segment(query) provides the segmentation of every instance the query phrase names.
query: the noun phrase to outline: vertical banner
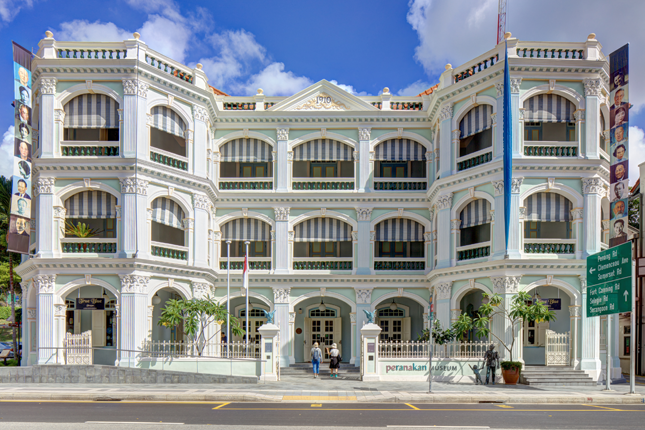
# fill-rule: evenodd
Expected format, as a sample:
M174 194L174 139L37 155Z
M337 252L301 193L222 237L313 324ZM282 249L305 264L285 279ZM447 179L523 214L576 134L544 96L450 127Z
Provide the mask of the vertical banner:
M511 94L510 77L510 70L508 62L508 53L507 42L505 42L504 84L503 107L503 169L504 191L504 212L505 234L505 256L508 256L508 245L510 230L510 222L511 214L510 208L511 196L512 174L512 138Z
M10 212L9 230L7 235L8 251L23 254L29 254L30 236L30 223L32 199L32 87L31 62L32 53L13 42L13 84L15 96L14 107L14 165L12 181L12 190Z
M610 154L611 158L610 167L610 248L626 242L628 237L629 191L629 146L628 142L629 118L629 43L610 54Z

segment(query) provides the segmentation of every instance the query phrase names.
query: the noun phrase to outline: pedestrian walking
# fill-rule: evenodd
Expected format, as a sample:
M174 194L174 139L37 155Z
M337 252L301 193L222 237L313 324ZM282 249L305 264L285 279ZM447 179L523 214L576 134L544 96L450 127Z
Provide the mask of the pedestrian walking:
M332 378L338 378L338 370L340 366L341 358L339 350L337 348L337 343L332 343L331 350L327 349L327 351L330 357L330 369Z
M492 384L495 385L495 373L498 366L499 360L499 355L497 351L494 351L495 346L492 343L489 348L484 355L484 360L486 364L487 369L486 374L486 384L489 385L489 376L492 380Z
M311 350L311 362L312 362L314 378L318 378L320 362L322 361L322 352L319 346L318 342L315 342Z

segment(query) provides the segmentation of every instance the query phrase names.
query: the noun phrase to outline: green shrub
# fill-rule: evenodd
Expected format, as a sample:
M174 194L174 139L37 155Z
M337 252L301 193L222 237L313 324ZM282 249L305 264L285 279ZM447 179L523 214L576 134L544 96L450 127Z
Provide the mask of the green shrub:
M0 320L7 320L11 315L11 308L10 306L6 306L4 307L0 307ZM16 313L18 316L18 309L21 309L18 307L16 307Z

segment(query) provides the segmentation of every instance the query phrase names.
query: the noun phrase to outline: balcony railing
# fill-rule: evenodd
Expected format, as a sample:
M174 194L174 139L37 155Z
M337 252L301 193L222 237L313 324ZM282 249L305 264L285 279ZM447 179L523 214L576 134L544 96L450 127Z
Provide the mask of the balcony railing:
M457 159L457 170L460 171L466 170L486 163L492 161L492 148L490 147L464 156Z
M273 186L272 178L268 177L269 178L220 178L219 183L219 190L272 190Z
M265 110L267 110L274 106L277 103L275 102L265 102L264 104Z
M145 58L146 63L181 80L189 83L193 83L193 79L192 72L183 68L181 64L168 59L162 58L160 54L152 55L153 51L149 51L150 54L146 53Z
M575 247L576 239L524 239L524 252L527 254L562 254L566 255L575 253Z
M550 157L578 157L578 148L576 143L566 142L556 142L534 141L525 141L524 146L524 155L527 156Z
M399 110L418 111L422 110L423 106L423 102L399 102L391 101L390 104L390 109L393 110Z
M248 262L249 266L249 270L271 270L271 257L251 257ZM244 257L231 257L230 260L231 266L231 270L243 270L244 264ZM227 262L225 258L220 261L220 270L227 270Z
M490 256L490 249L491 241L487 242L483 242L465 246L457 247L457 257L458 261L473 260L471 259L485 258Z
M355 187L354 183L355 179L353 178L342 178L334 177L332 178L294 178L292 184L292 189L300 191L301 190L346 190L353 191Z
M336 258L299 257L294 259L293 266L293 270L352 270L353 262L351 258L344 258L340 257Z
M225 102L227 103L223 103L223 109L226 110L255 110L256 108L256 103L254 102L235 102L231 103L229 102Z
M64 48L62 49L57 49L57 56L61 59L122 59L126 58L127 49L98 49L76 48ZM58 41L56 45L61 45Z
M61 144L61 155L65 157L70 157L79 156L83 157L90 156L119 156L119 142L91 141L63 141Z
M150 155L151 161L184 171L188 171L188 158L175 154L156 148L151 148Z
M372 102L371 104L378 109L382 109L382 102Z
M62 252L66 254L70 253L77 254L112 254L117 252L117 239L107 238L61 238L61 246Z
M374 190L379 191L423 191L427 190L427 178L374 178Z
M156 242L151 242L151 253L153 256L174 259L183 261L187 261L188 255L188 247Z
M412 271L425 270L425 258L402 258L380 257L374 257L374 270L381 271L381 270L402 271Z
M585 49L539 48L524 47L524 48L516 48L517 55L521 58L539 58L562 59L584 59L584 55Z
M491 67L498 62L499 58L498 54L489 55L488 52L485 57L479 57L474 64L454 74L454 84L485 70L489 67Z

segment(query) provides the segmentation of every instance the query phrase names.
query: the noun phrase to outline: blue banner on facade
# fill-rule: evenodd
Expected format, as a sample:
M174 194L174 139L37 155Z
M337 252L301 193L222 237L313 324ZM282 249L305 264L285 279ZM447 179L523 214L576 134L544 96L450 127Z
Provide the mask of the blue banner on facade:
M510 71L508 61L508 53L507 42L505 42L504 86L503 113L503 150L504 186L504 211L505 233L505 255L508 255L508 247L510 220L511 215L510 211L512 172L512 126L511 103Z

